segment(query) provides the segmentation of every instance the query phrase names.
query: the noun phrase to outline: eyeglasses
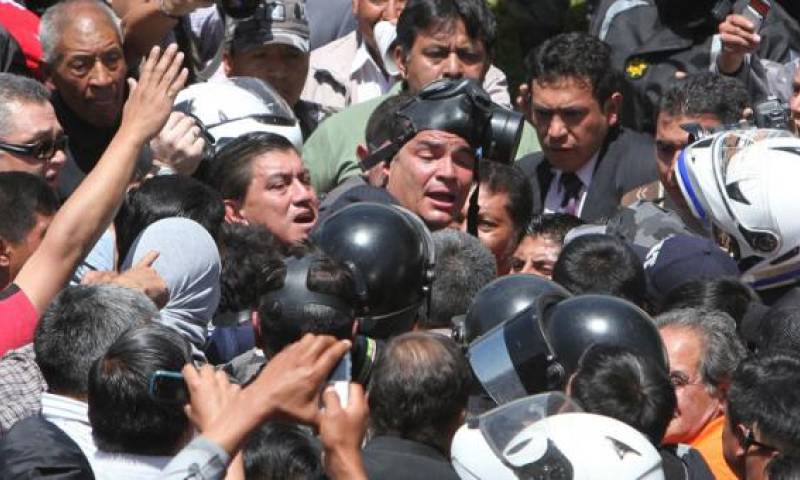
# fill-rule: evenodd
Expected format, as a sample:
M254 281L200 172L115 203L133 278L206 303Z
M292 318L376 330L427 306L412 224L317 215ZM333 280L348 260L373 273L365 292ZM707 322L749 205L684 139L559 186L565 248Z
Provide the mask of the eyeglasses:
M669 377L670 381L675 389L682 388L692 386L704 386L705 384L701 381L691 382L688 377L684 374L677 372L670 372Z
M68 145L68 135L62 134L53 139L43 139L33 143L18 144L6 143L0 141L0 150L20 155L27 156L43 161L48 161L53 158L58 151L65 151Z
M758 447L768 452L779 452L778 448L768 445L756 440L754 435L753 430L748 430L743 439L742 443L742 447L746 452L752 446Z

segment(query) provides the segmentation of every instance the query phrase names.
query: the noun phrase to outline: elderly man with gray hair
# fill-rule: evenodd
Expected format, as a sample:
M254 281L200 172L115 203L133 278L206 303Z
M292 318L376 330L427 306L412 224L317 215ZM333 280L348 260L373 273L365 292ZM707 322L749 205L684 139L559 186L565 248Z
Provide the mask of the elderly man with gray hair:
M45 77L45 84L52 93L52 103L59 121L70 140L69 146L75 165L70 163L64 177L73 177L61 183L63 193L69 193L78 181L94 167L120 126L123 105L128 94L126 83L128 68L123 49L123 39L119 18L106 3L95 0L64 0L50 7L41 18L39 32L43 53L42 69ZM173 112L159 135L150 144L154 164L167 166L176 173L191 174L197 168L205 145L201 132L194 119L178 112Z
M678 402L675 414L667 429L664 439L665 444L687 443L699 451L717 479L736 479L735 475L726 464L722 450L722 432L725 422L724 406L732 375L738 364L746 355L745 347L737 335L735 322L727 313L691 308L683 308L663 313L655 319L668 354L670 366L670 378L675 389Z
M76 162L84 173L90 171L118 129L126 93L125 80L128 68L124 56L119 20L111 9L105 3L92 0L69 0L55 4L42 15L39 32L43 53L43 68L46 84L53 93L52 101L60 122L73 142L71 146Z

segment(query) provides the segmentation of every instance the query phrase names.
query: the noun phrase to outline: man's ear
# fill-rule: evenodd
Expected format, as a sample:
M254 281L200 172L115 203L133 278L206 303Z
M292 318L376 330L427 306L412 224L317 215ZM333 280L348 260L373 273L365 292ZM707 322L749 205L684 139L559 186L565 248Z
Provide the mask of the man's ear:
M228 54L227 52L223 54L222 61L223 71L226 77L232 76L231 75L231 73L233 69L232 60L229 53Z
M58 89L53 81L52 71L48 65L41 61L40 66L40 70L44 78L43 84L47 89L48 91L53 92Z
M259 348L263 350L262 341L262 337L260 321L260 317L257 310L253 310L251 313L251 324L253 328L255 341L255 345Z
M362 163L366 158L369 154L369 152L366 145L362 144L358 144L356 148L356 155L358 159L360 165L362 169L362 171L366 171L363 166Z
M231 223L248 224L247 220L242 213L242 206L240 201L231 199L226 199L223 201L225 209L225 219L226 223Z
M400 76L404 81L407 77L407 70L405 62L406 60L406 56L403 47L399 45L396 45L392 53L394 61L400 73Z
M623 95L619 92L614 92L605 102L603 108L603 112L606 118L607 124L610 126L614 126L618 124L623 100Z
M569 378L566 384L565 391L565 393L568 397L572 395L572 384L575 377L575 373L573 373Z
M11 250L8 243L2 238L0 238L0 268L7 268L10 266Z
M746 456L747 452L743 445L745 439L747 435L747 428L741 424L736 424L738 425L732 426L734 435L736 439L734 453L736 457L742 457ZM731 421L727 417L725 421Z

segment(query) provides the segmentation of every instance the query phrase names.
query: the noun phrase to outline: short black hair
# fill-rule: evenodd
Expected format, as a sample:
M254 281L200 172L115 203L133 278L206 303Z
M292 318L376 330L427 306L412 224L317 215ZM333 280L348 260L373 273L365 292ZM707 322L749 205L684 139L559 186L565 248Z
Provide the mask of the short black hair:
M204 181L213 187L221 194L223 199L243 200L246 195L248 187L253 177L253 160L258 156L275 151L283 152L290 151L297 153L297 150L291 142L283 136L268 132L251 132L233 139L217 152L207 171Z
M307 303L303 305L281 305L266 295L282 288L287 274L287 269L284 264L273 270L265 283L265 288L260 299L258 309L263 347L268 355L276 354L288 345L300 339L306 333L330 335L343 339L351 338L354 318L328 306ZM309 267L306 285L309 290L334 296L355 308L357 302L355 281L352 270L313 247L306 245L299 245L292 252L292 256L298 259L307 256L315 256ZM296 309L303 312L298 316ZM302 318L302 323L298 323L298 318Z
M710 72L699 72L674 82L661 98L659 110L671 116L698 116L706 114L714 115L724 124L735 124L742 118L743 112L749 105L749 98L747 90L744 85L739 79Z
M770 480L797 480L800 476L800 457L780 453L770 460L766 467L765 472Z
M564 246L553 268L553 280L562 285L573 294L591 293L612 295L625 299L641 307L645 304L646 294L646 278L641 261L631 247L618 238L602 234L587 234L576 238Z
M378 149L386 143L402 137L406 132L406 124L398 120L397 115L401 109L413 101L415 97L408 92L402 91L396 95L392 95L383 100L372 113L369 118L366 126L365 137L367 148L370 153Z
M381 353L372 375L368 398L372 430L377 435L391 435L425 444L445 454L452 439L447 435L453 433L461 414L466 407L470 389L471 375L467 361L454 341L444 336L431 333L413 332L394 337Z
M528 78L529 82L536 81L547 83L552 83L568 78L589 82L594 97L601 106L616 92L622 92L622 75L613 66L611 60L611 49L604 41L586 33L572 32L557 35L545 41L535 50L529 54L527 61L529 73Z
M93 362L104 354L112 343L124 332L132 327L142 325L159 316L155 305L141 292L112 284L94 284L68 287L60 292L46 310L36 328L33 343L37 364L51 393L72 396L85 396L88 390L88 374Z
M321 448L314 437L292 424L277 422L268 422L249 436L243 450L243 455L245 466L245 477L249 480L271 480L275 479L290 480L317 480L325 477L321 461Z
M792 306L780 306L771 308L761 319L758 328L758 339L757 346L759 351L772 351L782 349L787 350L800 351L800 307Z
M396 44L402 47L405 55L409 54L419 33L446 25L459 19L464 23L467 35L472 39L476 39L483 42L489 58L493 55L497 32L496 18L484 0L409 0L403 10L397 22L397 31Z
M16 244L22 242L37 223L36 214L50 216L57 211L59 204L53 189L41 178L30 173L15 171L13 172L0 172L0 209L3 213L0 217L0 238L7 242Z
M260 296L266 291L269 279L273 271L284 267L280 246L271 232L262 225L254 224L226 223L221 227L220 246L222 267L220 277L221 295L217 313L238 312L249 309L253 310L258 307Z
M725 312L735 320L737 327L740 327L751 303L758 300L757 296L751 288L738 279L730 278L720 278L718 279L701 279L688 281L670 290L662 301L660 311L664 312L672 310L691 307Z
M564 239L569 231L586 223L582 219L567 213L546 213L534 215L526 228L525 235L533 237L545 237L560 245L563 245Z
M94 440L99 449L107 452L146 455L174 455L178 450L190 424L181 405L158 403L148 395L150 377L156 370L179 371L191 360L190 344L176 331L155 322L125 331L111 346L105 355L95 361L89 373L88 412Z
M490 192L496 194L507 193L508 199L505 207L513 223L514 229L517 235L517 242L521 239L533 213L533 197L531 184L525 175L517 166L503 164L498 162L485 160L480 162L479 169L479 175L481 188L486 188Z
M475 237L459 230L447 228L432 233L436 255L436 262L433 282L431 286L431 296L430 307L427 315L421 315L418 324L423 329L450 328L452 317L465 314L476 294L496 277L497 267L494 255Z
M604 345L593 345L582 356L570 384L570 393L587 412L607 416L622 421L645 435L656 448L660 445L669 423L673 417L677 402L675 390L666 371L650 359L624 347Z
M735 370L727 397L726 415L734 428L740 424L750 428L757 426L762 437L761 441L786 453L797 454L800 449L800 391L797 387L800 382L800 357L793 352L777 351L756 354L743 360Z
M115 220L119 258L125 259L134 241L145 228L159 220L172 217L182 217L191 219L203 226L216 241L225 217L225 207L220 194L198 180L184 175L167 175L153 177L145 181L138 187L129 192Z

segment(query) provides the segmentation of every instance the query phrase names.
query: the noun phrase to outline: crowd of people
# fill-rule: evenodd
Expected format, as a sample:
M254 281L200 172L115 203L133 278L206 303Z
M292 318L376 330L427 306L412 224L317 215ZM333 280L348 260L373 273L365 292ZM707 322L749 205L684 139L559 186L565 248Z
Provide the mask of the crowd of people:
M485 0L74 0L38 1L0 0L0 479L526 479L779 480L800 478L800 197L800 26L795 11L765 0L593 0L586 31L564 31L561 0L489 2ZM527 76L515 92L496 60L502 34L490 5L517 13L532 31L519 40Z

